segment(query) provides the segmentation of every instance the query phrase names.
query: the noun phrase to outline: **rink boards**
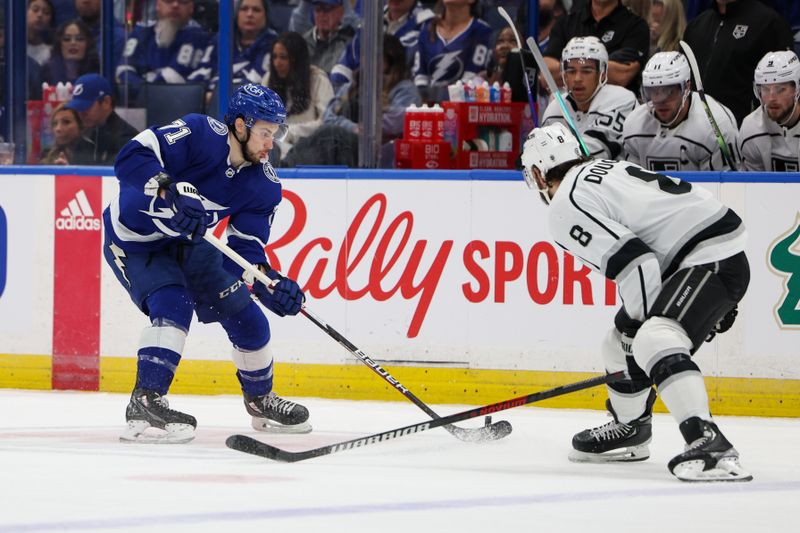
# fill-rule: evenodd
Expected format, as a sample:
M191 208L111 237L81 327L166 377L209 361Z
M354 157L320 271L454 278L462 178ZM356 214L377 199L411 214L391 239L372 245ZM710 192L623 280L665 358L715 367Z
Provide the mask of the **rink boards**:
M619 304L613 285L589 271L547 239L546 209L515 172L362 171L304 169L282 171L284 198L276 216L267 252L271 265L303 284L310 309L386 368L427 403L484 403L579 379L602 370L598 348ZM102 209L118 193L116 178L95 176L97 168L6 167L0 182L0 387L128 391L135 377L135 350L147 318L138 313L102 258ZM743 216L748 230L752 281L733 329L699 351L695 358L707 378L714 413L800 417L800 183L796 175L745 175L750 182L735 174L691 176ZM276 389L285 395L367 399L403 399L395 391L304 317L280 318L270 315L276 370ZM172 392L229 393L238 391L226 336L219 326L193 323ZM601 407L605 392L596 390L552 400L552 406Z

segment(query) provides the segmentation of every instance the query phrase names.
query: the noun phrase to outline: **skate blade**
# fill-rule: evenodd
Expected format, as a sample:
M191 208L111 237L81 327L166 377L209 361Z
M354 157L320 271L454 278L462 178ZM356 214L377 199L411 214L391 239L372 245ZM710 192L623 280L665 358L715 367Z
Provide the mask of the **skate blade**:
M279 434L297 434L310 433L312 430L312 426L307 422L294 425L284 425L274 421L265 418L255 417L251 417L251 425L255 430L268 433Z
M128 422L127 428L119 437L121 442L127 443L150 444L181 444L189 442L195 438L194 427L188 424L166 424L164 432L156 433L146 433L146 430L152 427L148 422L140 420L133 420ZM159 431L156 427L152 429Z
M632 462L643 461L649 458L650 454L648 444L643 445L623 448L603 453L592 453L579 451L573 449L570 453L568 457L571 462L582 463L601 463L624 462Z
M717 463L715 467L704 471L705 461L701 460L686 461L675 466L672 472L679 480L686 482L743 482L752 481L753 477L750 473L743 469L739 463L737 458L722 458Z

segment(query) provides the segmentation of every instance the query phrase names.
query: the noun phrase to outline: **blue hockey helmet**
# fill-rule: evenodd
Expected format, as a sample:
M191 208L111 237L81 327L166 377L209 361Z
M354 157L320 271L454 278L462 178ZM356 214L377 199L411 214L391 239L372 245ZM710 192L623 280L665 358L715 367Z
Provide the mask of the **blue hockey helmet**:
M237 117L242 117L247 128L251 128L257 119L276 124L280 127L273 137L278 141L284 138L289 127L286 121L286 109L280 96L274 91L261 85L253 83L249 83L238 88L230 98L227 110L224 119L227 125L232 125Z

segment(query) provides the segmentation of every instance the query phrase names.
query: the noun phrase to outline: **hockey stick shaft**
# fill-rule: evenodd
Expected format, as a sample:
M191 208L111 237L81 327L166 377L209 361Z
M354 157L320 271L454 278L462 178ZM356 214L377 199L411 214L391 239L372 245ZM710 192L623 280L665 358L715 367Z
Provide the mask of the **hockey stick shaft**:
M441 418L432 409L382 367L331 326L307 309L304 305L301 309L302 314L336 341L409 400L434 419ZM474 441L502 438L512 431L508 422L501 421L485 428L464 429L449 425L445 425L445 429L461 440ZM205 232L204 239L241 267L249 274L269 287L273 287L279 280L272 280L255 266L209 232ZM486 431L488 427L493 427L493 431Z
M471 409L437 419L410 425L356 439L349 440L300 452L290 452L264 443L244 435L232 435L226 441L226 445L232 449L282 462L296 462L320 456L327 455L382 442L417 433L449 424L495 413L505 410L621 380L625 378L625 371L612 373L534 393Z
M589 156L590 153L576 125L574 117L568 107L554 79L547 66L535 40L529 36L526 41L527 45L534 57L537 64L545 79L549 91L557 100L569 128L578 141L584 155Z
M724 138L707 101L700 75L699 67L694 54L690 46L682 39L679 43L689 63L695 82L697 91L704 109L722 153L724 159L732 171L736 171L737 168L729 146Z
M305 316L383 379L433 419L442 418L386 370L327 323L304 307L300 312ZM450 424L444 424L443 427L451 433L461 439L471 441L488 439L491 435L471 436L470 432L483 432L485 428L466 429L457 427ZM511 432L506 422L502 421L495 423L498 431L493 438L501 438Z
M528 97L529 103L535 126L539 126L535 102L532 90L525 66L525 62L523 45L516 27L510 16L504 8L501 5L498 9L498 13L504 18L514 35L520 54L520 59L523 77Z

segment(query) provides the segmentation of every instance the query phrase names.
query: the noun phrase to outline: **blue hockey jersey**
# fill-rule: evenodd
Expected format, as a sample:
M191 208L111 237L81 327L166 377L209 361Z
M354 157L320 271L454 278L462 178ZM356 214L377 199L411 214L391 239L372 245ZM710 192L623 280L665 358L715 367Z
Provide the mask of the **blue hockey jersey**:
M434 17L434 12L418 3L408 14L405 19L395 26L387 18L388 7L384 6L384 31L397 37L406 49L409 63L413 60L421 27L428 20ZM347 48L338 63L333 68L330 75L331 81L335 86L352 81L354 71L358 69L360 62L360 30Z
M238 44L233 46L232 81L235 85L249 82L260 83L264 76L269 71L271 47L278 35L273 29L266 29L248 48L242 48ZM208 82L208 90L214 90L218 81L218 55L217 46L218 38L212 38L200 62L198 69L188 76L189 81L199 81Z
M208 226L213 226L222 218L230 216L227 228L228 245L253 264L266 262L264 250L269 238L270 228L275 211L281 200L282 187L270 162L254 165L246 163L236 169L229 160L230 145L227 126L211 117L199 114L190 114L168 125L146 129L125 145L116 159L115 172L120 184L120 193L104 211L104 220L112 241L125 251L136 252L156 250L166 247L173 238L180 238L166 223L173 213L165 201L157 195L157 183L151 178L164 171L174 180L192 183L204 199L203 204L209 215ZM242 270L226 260L226 268L237 275Z
M446 43L437 33L431 41L431 20L425 23L420 32L414 62L413 72L415 84L419 87L440 87L449 85L460 79L466 81L486 69L490 57L492 28L481 19L473 18L472 22L463 32Z
M126 42L120 65L116 68L116 79L119 84L127 85L133 96L137 95L142 82L169 83L185 83L189 75L196 70L209 42L209 37L206 31L194 21L190 21L185 27L178 31L171 45L163 48L158 46L155 37L157 24L137 25Z

